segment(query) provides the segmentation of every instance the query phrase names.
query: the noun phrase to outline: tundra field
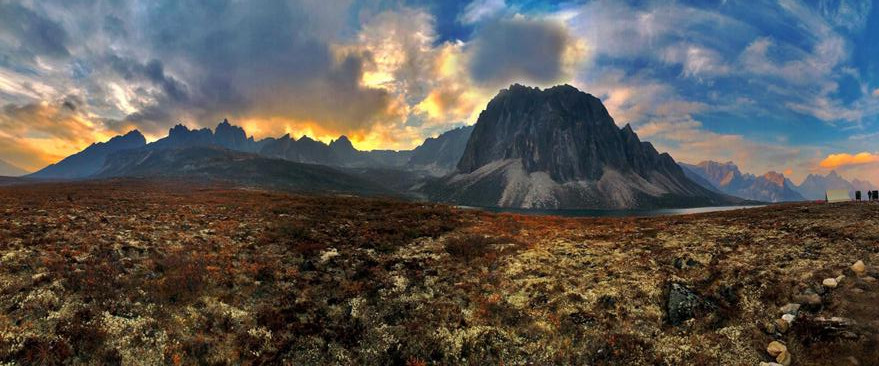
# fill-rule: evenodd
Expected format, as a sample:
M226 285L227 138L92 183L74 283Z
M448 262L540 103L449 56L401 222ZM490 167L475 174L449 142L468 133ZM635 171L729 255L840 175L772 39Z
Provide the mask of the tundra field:
M695 215L642 218L567 218L489 213L434 204L341 196L306 196L179 181L162 182L142 180L0 186L0 364L128 364L453 365L585 364L590 365L752 365L776 361L798 365L872 365L879 361L879 271L879 204L791 204Z

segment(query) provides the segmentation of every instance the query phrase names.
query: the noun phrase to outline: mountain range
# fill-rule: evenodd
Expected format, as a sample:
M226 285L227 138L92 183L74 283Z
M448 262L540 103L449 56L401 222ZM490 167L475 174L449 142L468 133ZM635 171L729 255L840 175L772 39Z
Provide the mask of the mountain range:
M659 153L649 142L641 141L630 125L619 128L600 100L567 84L542 90L515 84L491 100L474 125L456 128L429 139L413 150L357 150L345 135L326 143L303 136L297 139L287 135L257 140L225 119L214 128L191 129L181 124L170 129L167 136L149 144L138 130L93 145L26 177L37 179L86 179L133 176L186 177L216 179L289 190L365 194L396 194L467 205L525 208L648 208L740 204L746 200L772 202L822 198L827 188L872 188L868 182L846 181L833 172L826 176L810 175L800 187L779 173L771 172L758 176L741 172L735 164L708 161L693 165L678 163L667 153Z
M552 209L599 208L641 208L733 204L740 200L707 189L691 181L668 153L660 153L648 142L641 142L629 125L619 128L599 99L568 85L558 86L542 90L514 84L499 93L479 116L455 172L427 185L426 192L431 199L468 205Z
M810 200L820 200L825 198L825 194L827 190L835 189L848 190L850 193L859 190L861 191L874 190L878 187L869 182L856 179L849 181L840 176L836 171L832 171L825 175L811 174L798 186L798 189L804 197Z
M691 180L709 189L746 199L767 202L780 202L814 200L821 200L825 198L825 191L832 189L841 189L853 192L857 190L863 191L876 189L872 183L856 179L849 181L838 175L834 170L825 175L810 174L800 185L796 185L782 174L771 171L759 176L747 173L742 173L737 165L732 162L721 163L713 161L704 161L697 164L678 163Z
M804 201L803 196L796 190L796 186L781 173L769 172L759 176L751 174L743 174L733 162L721 163L710 161L704 161L695 165L683 163L679 164L690 177L707 188L731 195L747 199L766 202Z

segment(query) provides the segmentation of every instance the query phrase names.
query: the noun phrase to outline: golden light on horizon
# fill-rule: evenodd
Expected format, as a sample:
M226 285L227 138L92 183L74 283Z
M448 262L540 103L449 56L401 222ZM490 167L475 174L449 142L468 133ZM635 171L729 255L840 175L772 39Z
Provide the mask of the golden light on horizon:
M854 155L846 153L834 154L830 154L818 164L823 168L831 169L849 165L858 165L879 162L879 155L866 152L861 152Z

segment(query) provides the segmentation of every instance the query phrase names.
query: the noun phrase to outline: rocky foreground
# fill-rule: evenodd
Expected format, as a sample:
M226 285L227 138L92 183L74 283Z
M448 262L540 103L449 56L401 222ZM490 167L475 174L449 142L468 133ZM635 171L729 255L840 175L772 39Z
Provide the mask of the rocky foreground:
M799 204L686 216L646 218L570 219L483 213L438 205L346 197L312 197L176 182L110 181L111 182L0 187L0 364L401 364L625 364L753 365L773 363L799 365L871 365L879 361L879 271L879 204Z

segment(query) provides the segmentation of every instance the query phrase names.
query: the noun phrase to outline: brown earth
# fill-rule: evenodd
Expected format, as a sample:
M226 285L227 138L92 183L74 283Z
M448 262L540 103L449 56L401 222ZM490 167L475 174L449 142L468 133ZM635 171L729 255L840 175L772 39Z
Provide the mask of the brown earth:
M582 219L485 213L440 205L365 198L302 196L183 182L112 181L70 184L0 187L0 364L368 364L395 365L452 364L642 364L753 365L770 360L765 345L777 338L792 352L794 365L876 364L879 359L879 285L869 277L879 277L879 204L794 204L744 210L672 217ZM702 305L692 312L694 318L670 322L667 299L672 282L690 290ZM763 325L781 317L780 307L813 291L821 302L802 309L787 333L768 333ZM823 290L821 280L845 274L837 289ZM848 267L859 258L867 264L867 273L857 277Z

